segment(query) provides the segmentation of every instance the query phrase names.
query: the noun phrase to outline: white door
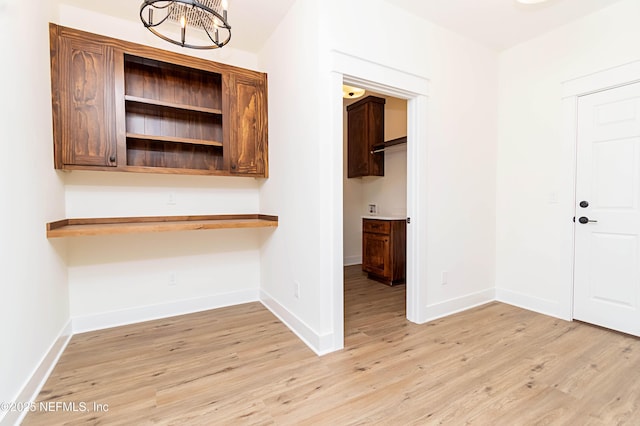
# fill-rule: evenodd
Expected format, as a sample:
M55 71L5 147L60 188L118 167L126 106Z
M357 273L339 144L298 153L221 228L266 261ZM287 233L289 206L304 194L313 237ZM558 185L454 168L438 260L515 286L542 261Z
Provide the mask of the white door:
M640 336L640 82L581 97L578 101L578 121L575 244L574 318L612 329Z

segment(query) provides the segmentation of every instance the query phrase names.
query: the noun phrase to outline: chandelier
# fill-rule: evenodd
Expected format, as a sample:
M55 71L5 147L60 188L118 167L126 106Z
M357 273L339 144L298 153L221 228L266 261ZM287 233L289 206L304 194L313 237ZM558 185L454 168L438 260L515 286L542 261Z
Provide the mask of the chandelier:
M223 47L228 43L231 37L231 27L228 22L227 17L228 4L226 0L144 0L140 9L140 17L145 27L157 36L166 41L184 47L196 49L214 49Z

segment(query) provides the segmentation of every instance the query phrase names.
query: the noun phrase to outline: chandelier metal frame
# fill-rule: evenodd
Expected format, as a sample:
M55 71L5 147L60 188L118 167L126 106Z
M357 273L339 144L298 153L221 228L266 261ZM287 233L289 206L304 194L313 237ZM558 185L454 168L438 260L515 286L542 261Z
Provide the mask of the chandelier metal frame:
M183 47L195 49L213 49L220 48L228 44L231 38L231 27L228 21L226 8L221 0L144 0L140 8L140 18L146 28L163 40ZM200 44L191 41L193 37L188 38L188 31L192 27L207 36L198 39L203 41L207 39L212 43ZM180 28L179 34L175 33L175 28ZM161 17L154 23L154 17ZM172 37L180 35L177 39ZM219 36L222 32L224 37Z

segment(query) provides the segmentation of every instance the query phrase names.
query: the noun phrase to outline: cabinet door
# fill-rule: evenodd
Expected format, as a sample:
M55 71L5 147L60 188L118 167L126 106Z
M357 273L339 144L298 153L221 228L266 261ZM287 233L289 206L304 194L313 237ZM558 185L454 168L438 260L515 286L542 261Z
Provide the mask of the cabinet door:
M369 158L368 127L368 123L366 111L366 105L362 105L348 112L348 178L360 177L368 175L369 166L368 156Z
M229 103L231 118L229 149L229 167L232 174L256 175L266 178L268 173L267 156L267 119L266 76L256 77L240 74L230 74L229 83L230 96Z
M347 107L348 114L347 118L348 138L348 178L368 176L384 176L384 152L372 153L374 145L384 142L384 99L370 96Z
M390 278L390 239L389 235L369 233L363 233L363 262L362 266L364 271L386 278Z
M100 166L116 166L116 135L115 112L114 57L113 47L74 37L66 37L62 32L54 42L54 33L52 37L52 73L53 88L56 168L61 168L65 165Z

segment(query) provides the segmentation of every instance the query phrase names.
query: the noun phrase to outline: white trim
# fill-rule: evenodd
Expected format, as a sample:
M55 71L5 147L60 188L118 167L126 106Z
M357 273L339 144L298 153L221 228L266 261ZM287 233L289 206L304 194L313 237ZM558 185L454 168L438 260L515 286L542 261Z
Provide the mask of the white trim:
M425 318L428 314L424 307L427 303L427 295L425 290L427 283L429 260L427 249L430 236L427 231L428 203L427 159L428 99L426 95L418 95L408 101L407 108L407 218L411 219L407 222L406 249L406 309L407 319L413 322L420 323L420 318Z
M638 82L640 81L640 60L595 72L587 75L568 80L562 83L563 131L563 145L572 152L572 165L573 187L574 192L572 213L575 217L577 166L576 162L577 148L577 133L578 97ZM550 310L557 313L551 315L569 320L573 319L575 252L575 227L573 227L571 237L572 241L571 266L572 270L571 281L564 292L563 300L559 301L559 307ZM548 305L546 309L551 309Z
M495 300L495 290L492 288L469 294L458 298L452 299L427 306L424 312L424 316L420 318L419 324L421 324L461 312L486 304Z
M351 266L355 265L362 264L362 255L358 255L354 256L348 256L344 257L344 266Z
M383 94L408 100L407 135L407 216L412 219L407 231L407 319L414 322L425 315L424 310L426 295L423 289L426 278L426 262L417 259L426 259L427 217L426 171L427 135L427 118L429 86L429 78L410 73L335 50L331 54L332 92L340 95L342 83L347 83ZM333 294L332 302L333 322L333 335L337 338L343 336L344 316L339 314L344 303L343 292L344 285L342 268L333 272L334 281L330 290ZM343 139L342 102L333 102L332 136L337 147L343 147ZM334 208L342 210L342 180L333 183ZM336 164L342 160L342 156L336 156L334 170L342 170L342 164ZM344 242L335 240L332 245L341 247ZM332 217L342 217L342 212L334 211ZM334 223L333 227L342 227L342 223ZM334 230L331 235L339 235Z
M334 346L334 336L331 334L320 334L315 331L303 321L280 304L270 295L262 289L260 292L260 302L270 311L316 354L321 356L336 350Z
M529 295L504 289L496 289L496 301L518 307L523 309L558 318L569 321L571 321L571 316L567 317L566 312L561 303L557 301L534 297Z
M13 402L29 403L35 401L39 393L46 382L68 344L72 336L72 327L70 319L58 334L58 335L22 388L22 389L13 400ZM29 411L25 410L21 412L15 411L7 412L4 417L0 417L0 423L5 424L20 424Z
M383 94L401 98L408 99L418 95L423 95L427 96L429 93L429 80L424 77L380 64L349 54L335 50L331 52L332 54L332 71L337 73L344 74L344 82L348 84L354 84L358 85L365 84L367 89ZM357 77L353 71L358 70Z
M229 293L172 302L163 304L139 307L78 317L73 318L73 333L79 333L98 330L164 318L192 313L258 301L259 289L250 289Z
M584 95L640 81L640 61L636 61L596 72L580 77L564 81L562 85L563 98Z
M565 217L575 217L576 213L576 194L577 162L577 96L566 98L562 102L563 116L563 149L566 150L566 155L571 157L571 174L572 184L571 186L573 195L570 206L565 213ZM570 241L571 254L570 275L570 281L565 289L558 289L560 297L558 311L560 318L571 320L573 319L573 298L575 266L575 226L573 222L568 222L568 237Z

